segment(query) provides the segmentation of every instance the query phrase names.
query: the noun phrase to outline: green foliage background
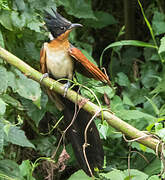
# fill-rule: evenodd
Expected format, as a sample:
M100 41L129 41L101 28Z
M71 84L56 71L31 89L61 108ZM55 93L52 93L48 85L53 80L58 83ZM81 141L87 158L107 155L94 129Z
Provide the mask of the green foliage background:
M130 40L125 39L127 31L127 26L125 26L124 15L129 12L123 10L123 1L85 0L0 0L0 45L26 62L39 71L39 54L42 43L48 40L48 33L45 29L43 20L44 10L57 7L60 13L71 21L83 24L83 28L72 32L70 36L70 40L75 46L79 47L88 58L95 63L105 67L114 87L114 90L97 82L84 77L80 74L76 74L78 82L83 84L92 90L96 95L101 105L107 107L104 101L104 92L108 95L111 111L117 116L126 121L140 130L146 130L155 134L164 141L165 137L164 121L165 113L165 39L164 35L165 31L165 3L160 0L154 0L147 2L143 2L142 7L140 1L134 0L133 6L134 12L134 35ZM16 69L0 59L0 172L0 179L19 180L41 180L47 177L51 174L50 163L50 158L57 146L60 134L59 129L56 125L62 116L48 99L47 95L42 91L39 84L28 78ZM122 134L111 127L104 121L97 119L96 122L104 145L105 157L104 169L98 173L98 179L134 179L145 179L156 180L160 178L157 175L163 170L163 162L157 158L153 151L135 142L131 143L127 143L122 139ZM77 166L70 144L67 144L67 151L71 156L65 171L59 173L55 172L54 179L68 179L72 180L80 178L85 179L90 179L81 170L77 172ZM97 104L95 97L87 89L81 89L81 93ZM130 156L130 169L128 166L128 156ZM92 60L91 54L96 61Z

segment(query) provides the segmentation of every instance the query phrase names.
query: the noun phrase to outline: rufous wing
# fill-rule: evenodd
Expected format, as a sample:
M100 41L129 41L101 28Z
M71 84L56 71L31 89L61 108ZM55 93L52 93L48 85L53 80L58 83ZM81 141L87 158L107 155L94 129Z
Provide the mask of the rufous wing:
M47 73L46 62L46 50L44 46L46 44L44 44L41 49L40 52L40 69L43 74L46 73Z
M109 84L107 85L111 85L111 83L107 75L102 72L98 67L88 60L84 54L77 48L73 46L71 46L71 48L69 50L69 54L76 60L90 73L90 77L95 78L93 79L99 80L103 82Z

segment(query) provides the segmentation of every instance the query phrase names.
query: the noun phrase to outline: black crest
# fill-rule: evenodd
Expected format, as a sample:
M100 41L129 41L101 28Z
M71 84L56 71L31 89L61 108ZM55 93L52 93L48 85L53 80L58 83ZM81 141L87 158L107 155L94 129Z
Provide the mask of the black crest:
M63 17L53 9L52 8L52 12L50 15L50 13L46 11L45 14L46 14L44 19L46 24L46 26L53 36L55 38L56 38L67 30L68 30L72 23Z

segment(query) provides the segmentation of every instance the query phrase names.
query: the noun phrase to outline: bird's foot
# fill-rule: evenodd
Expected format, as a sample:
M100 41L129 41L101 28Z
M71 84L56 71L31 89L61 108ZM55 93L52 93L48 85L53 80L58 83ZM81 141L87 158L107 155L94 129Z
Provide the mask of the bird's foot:
M44 80L42 79L49 77L49 74L48 73L44 73L41 78L40 81L41 82Z
M69 88L71 85L70 81L67 81L66 85L65 83L64 86L64 98L67 94L67 92Z

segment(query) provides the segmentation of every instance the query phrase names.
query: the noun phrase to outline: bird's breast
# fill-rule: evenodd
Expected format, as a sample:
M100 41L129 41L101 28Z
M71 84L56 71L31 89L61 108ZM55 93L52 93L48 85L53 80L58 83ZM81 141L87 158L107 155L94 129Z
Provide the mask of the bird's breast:
M48 49L46 53L46 63L48 71L48 73L51 73L54 77L56 79L65 78L72 79L73 73L74 64L72 58L68 53L68 51L61 49L63 50L54 50Z

